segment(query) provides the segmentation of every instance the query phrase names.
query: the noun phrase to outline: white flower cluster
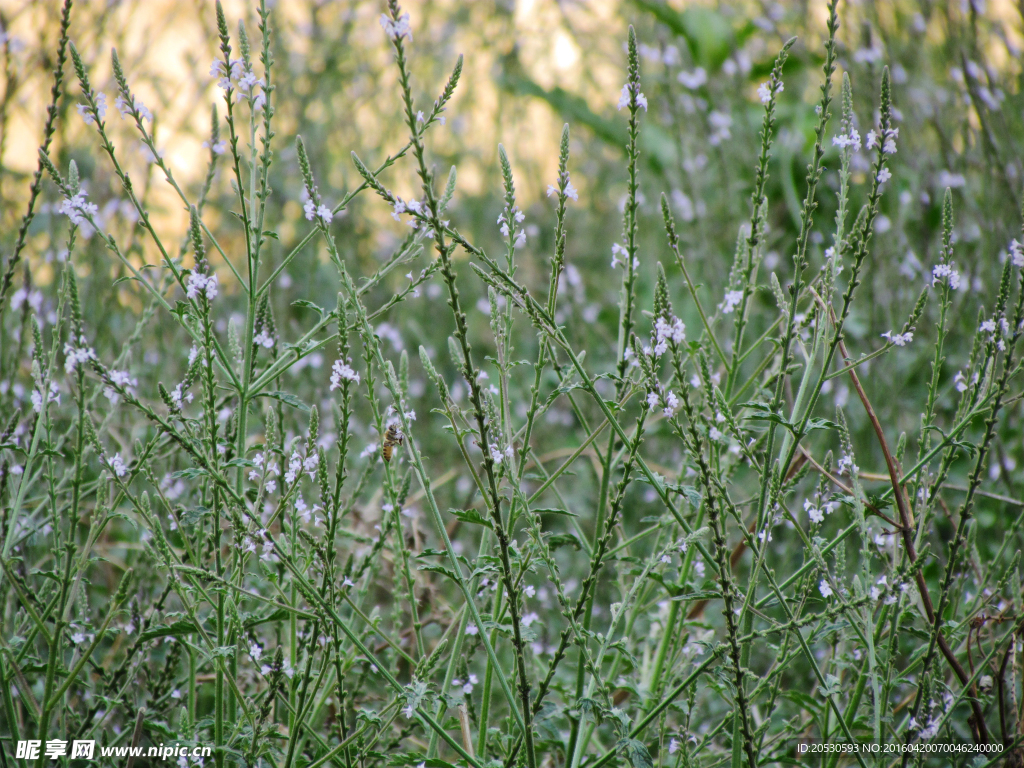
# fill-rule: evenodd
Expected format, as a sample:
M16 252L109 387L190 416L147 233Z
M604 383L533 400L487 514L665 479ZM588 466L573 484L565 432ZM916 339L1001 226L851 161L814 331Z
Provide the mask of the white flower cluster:
M816 524L823 522L825 515L833 513L838 506L837 502L830 501L822 504L820 502L817 504L809 498L804 501L804 508L808 515L810 522Z
M1005 338L1010 336L1011 332L1010 324L1005 317L1000 317L998 323L992 319L987 320L982 323L979 330L990 334L990 342L995 340L997 348L1001 351L1005 351L1006 347Z
M879 171L876 178L879 183L884 183L892 177L892 174L888 167L882 167Z
M349 362L339 359L334 362L330 379L330 390L333 391L341 387L342 380L346 380L358 384L360 381L360 375L354 369Z
M110 460L110 467L115 476L119 478L123 477L128 471L127 465L124 462L118 452L114 458Z
M844 454L837 463L837 470L840 475L845 474L855 473L859 472L859 467L853 462L853 458L847 454Z
M618 243L612 245L612 256L611 267L615 268L620 266L624 267L628 265L628 252L626 248ZM640 263L638 257L634 257L633 262L633 270L639 269Z
M188 277L186 283L186 297L193 300L204 294L208 301L212 301L218 294L218 278L215 272L208 275L202 272L192 271Z
M723 302L719 306L719 308L723 314L731 314L741 302L743 298L743 292L739 290L734 290L726 292Z
M82 226L88 224L85 216L96 216L98 213L98 205L86 202L86 192L80 191L72 197L63 200L59 209L59 213L66 215L76 226Z
M94 98L97 112L101 121L104 117L107 110L106 95L101 92L95 94ZM92 126L95 122L95 117L92 111L87 104L78 104L76 108L86 124Z
M176 410L181 410L185 402L190 403L194 400L194 396L191 392L183 391L183 384L179 383L169 394Z
M869 598L875 601L879 600L888 588L887 577L883 574L869 590ZM887 605L895 604L897 597L895 590L891 590L883 602ZM898 587L900 594L904 594L909 590L910 586L908 583L900 583ZM878 542L878 537L876 537L876 545Z
M224 154L227 148L227 141L222 139L211 145L209 141L205 141L202 143L202 147L211 149L215 154L220 155Z
M253 338L253 344L269 349L275 345L276 341L276 337L270 333L267 327L263 327Z
M1020 268L1024 267L1024 246L1015 239L1011 241L1009 248L1009 255L1014 266Z
M636 94L636 103L638 108L642 107L646 112L648 107L648 102L645 96L639 89L639 84L633 84L627 83L623 85L617 105L619 110L630 106L634 90Z
M479 682L478 677L474 674L470 674L465 682L457 678L452 680L452 684L456 687L460 687L465 695L471 694L475 686ZM525 624L525 617L524 618L524 626Z
M41 413L44 401L43 393L38 389L31 392L31 402L36 413ZM49 384L49 391L48 402L56 402L59 406L60 402L60 392L59 387L56 382L51 380Z
M653 345L652 351L655 357L659 357L667 351L669 340L678 345L685 342L685 324L677 317L672 317L670 321L662 317L658 317L655 323L655 327L652 341Z
M133 394L134 392L133 388L138 385L137 379L132 377L127 371L110 370L109 375L110 381L119 388ZM120 398L118 391L114 386L107 385L102 392L112 405L117 403Z
M64 344L64 353L66 357L65 364L65 370L68 375L72 374L78 366L97 359L94 349L88 346L86 338L83 334L78 340L78 347L72 341Z
M235 101L238 102L245 98L250 98L252 101L252 108L254 112L259 112L266 104L265 81L261 78L257 78L251 69L246 69L241 77L237 80L237 90L235 96ZM258 85L260 89L259 93L255 93L255 89Z
M502 452L497 446L493 445L490 448L490 455L495 465L499 465L506 459L510 462L512 461L514 454L512 447L508 445Z
M856 128L851 126L848 133L834 136L832 140L833 145L844 149L848 148L859 149L861 145L861 138L859 133Z
M758 96L762 104L767 104L771 101L772 97L784 91L784 83L780 80L774 83L774 88L771 81L766 81L761 84L757 91Z
M898 333L894 334L891 330L881 334L882 337L887 339L888 342L896 346L902 347L905 346L913 340L914 331L908 331L905 333Z
M932 287L943 282L947 282L950 288L954 290L958 289L960 285L960 275L958 271L954 270L950 264L938 264L933 268L932 277Z
M667 391L663 395L655 391L650 391L647 397L648 404L652 409L659 407L659 405L663 406L662 410L665 417L671 417L679 406L679 398L673 391Z
M507 211L500 214L496 222L503 237L510 238L510 223L513 225L511 231L515 233L515 238L513 244L513 248L520 248L526 244L526 235L525 230L516 226L524 221L525 215L517 206L513 206L511 212Z
M304 204L304 212L306 220L311 221L316 217L320 217L326 224L331 224L333 217L333 212L329 207L321 203L318 207L314 201L312 194L307 186L305 190L307 199Z
M692 71L681 70L677 76L677 81L689 90L695 90L707 83L708 79L706 70L702 67L698 66Z
M272 540L270 540L265 529L257 533L255 538L247 537L242 544L242 549L244 552L255 553L258 541L262 543L260 559L265 562L276 562L278 558L273 553L274 546ZM250 646L250 655L256 662L262 654L262 648L255 644Z
M30 292L27 288L23 287L13 293L11 297L10 304L12 310L17 311L26 301L35 314L40 313L44 296L38 289Z
M303 523L318 526L322 525L323 519L316 512L323 512L323 508L319 504L315 504L310 509L299 493L295 501L295 510L299 515Z
M132 101L128 102L122 95L118 95L115 100L114 104L122 119L131 115L133 110L139 114L140 119L152 122L153 118L152 114L140 99L136 96L132 94Z
M578 201L578 191L574 186L571 181L566 178L565 192L566 196L574 201ZM559 188L554 185L548 185L547 194L548 197L559 193Z
M977 371L971 376L970 383L961 370L959 371L954 378L954 385L958 392L962 393L966 391L970 384L976 384L979 378Z
M707 116L707 120L710 131L708 135L708 143L712 146L718 146L731 137L731 132L732 118L728 113L716 110L712 110Z
M389 39L395 41L399 40L403 37L407 37L411 43L413 39L410 26L410 17L409 13L404 13L396 20L392 19L386 14L381 14L379 21Z
M248 478L250 482L256 482L263 478L265 488L267 493L273 493L277 487L277 481L272 478L280 475L280 467L275 463L268 463L264 470L265 458L263 452L258 452L254 457L252 461L255 468L250 470L248 474Z
M416 200L408 201L404 201L396 195L392 215L395 221L401 221L401 213L410 213L414 216L406 223L415 229L418 224L416 217L423 214L423 204Z
M819 583L819 591L823 598L828 598L833 594L833 590L824 577Z
M319 455L314 451L310 452L304 459L297 451L293 451L289 461L288 469L284 476L285 482L289 484L294 483L300 474L304 472L308 475L311 480L314 478L319 462Z
M895 154L897 151L895 140L898 138L899 128L891 128L886 131L879 131L871 130L866 136L865 147L869 149L881 145L884 154Z
M244 71L244 63L242 59L231 59L229 71L226 71L225 62L214 58L209 72L210 76L219 78L218 83L219 87L225 91L232 87L233 81L237 81L242 75Z

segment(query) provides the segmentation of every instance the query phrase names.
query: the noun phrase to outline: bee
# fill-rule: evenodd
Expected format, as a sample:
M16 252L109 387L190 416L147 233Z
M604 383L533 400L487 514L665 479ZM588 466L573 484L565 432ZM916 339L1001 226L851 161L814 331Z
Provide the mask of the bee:
M396 422L392 422L388 426L383 439L381 451L382 458L386 462L390 462L394 447L404 444L404 434L399 430Z

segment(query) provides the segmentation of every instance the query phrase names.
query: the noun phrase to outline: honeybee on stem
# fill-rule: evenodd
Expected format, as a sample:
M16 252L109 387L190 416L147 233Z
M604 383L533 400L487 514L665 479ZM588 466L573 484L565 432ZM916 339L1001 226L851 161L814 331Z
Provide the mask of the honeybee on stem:
M382 444L381 453L382 457L385 462L390 462L395 446L401 446L404 442L404 434L399 430L397 421L392 421L387 427Z

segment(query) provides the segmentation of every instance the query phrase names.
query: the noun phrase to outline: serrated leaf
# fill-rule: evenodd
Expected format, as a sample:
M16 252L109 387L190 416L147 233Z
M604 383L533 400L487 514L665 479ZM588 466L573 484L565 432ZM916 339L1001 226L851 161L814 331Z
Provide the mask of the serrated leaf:
M179 520L180 524L184 526L193 527L201 522L203 518L211 514L212 510L204 506L197 506L197 507L185 510L180 513Z
M208 474L206 470L201 468L192 467L174 472L171 476L172 479L194 479L205 476Z
M306 413L310 412L311 408L296 396L290 393L279 391L274 391L266 394L266 396L273 398L298 409Z
M578 538L573 533L559 533L551 535L548 539L548 544L551 550L555 550L560 547L568 545L573 547L577 551L582 550L582 545Z
M182 619L176 621L169 625L158 625L147 630L141 634L141 640L144 642L164 637L186 637L196 631L195 625L189 620Z
M427 564L418 566L418 570L437 573L445 576L457 583L459 581L454 572L448 566Z
M653 768L654 764L645 744L639 740L626 738L620 740L617 744L617 748L622 749L626 757L634 768Z
M477 525L493 529L493 525L491 521L485 518L477 510L471 510L449 509L448 512L461 521L468 524Z
M536 514L549 514L574 517L578 517L578 514L564 509L556 508L540 508L531 510Z
M311 309L317 312L321 317L325 314L326 310L313 302L306 300L299 300L292 302L291 306Z
M670 600L675 601L711 600L721 597L721 593L711 590L706 590L704 591L691 592L673 596Z

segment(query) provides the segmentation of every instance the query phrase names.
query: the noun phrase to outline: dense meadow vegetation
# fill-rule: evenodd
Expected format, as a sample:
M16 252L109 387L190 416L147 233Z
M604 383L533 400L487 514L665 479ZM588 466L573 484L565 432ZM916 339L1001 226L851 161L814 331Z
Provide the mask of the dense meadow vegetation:
M3 80L0 133L0 766L88 765L73 742L94 740L99 765L378 766L497 766L1024 765L1024 595L1021 566L1024 111L1024 6L979 0L689 4L678 2L278 2L8 2L0 3ZM113 757L100 749L154 746L161 756Z

